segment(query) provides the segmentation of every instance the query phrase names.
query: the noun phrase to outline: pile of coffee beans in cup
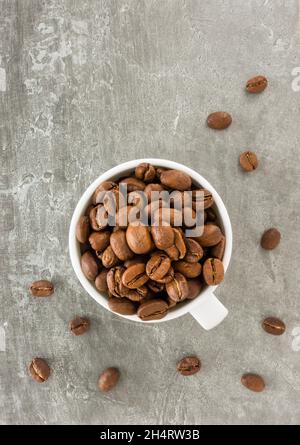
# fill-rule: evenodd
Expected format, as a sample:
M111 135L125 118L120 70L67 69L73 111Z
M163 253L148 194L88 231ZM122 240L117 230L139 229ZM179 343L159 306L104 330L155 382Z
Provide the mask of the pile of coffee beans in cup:
M214 200L211 192L194 183L189 175L179 170L169 170L142 162L128 176L103 182L97 188L85 213L77 223L76 236L81 248L81 266L84 274L88 280L93 281L98 291L107 294L109 308L114 312L125 315L137 314L144 321L164 318L169 310L184 301L196 298L204 287L218 284L224 279L224 270L222 260L225 247L225 237L222 232L214 206Z

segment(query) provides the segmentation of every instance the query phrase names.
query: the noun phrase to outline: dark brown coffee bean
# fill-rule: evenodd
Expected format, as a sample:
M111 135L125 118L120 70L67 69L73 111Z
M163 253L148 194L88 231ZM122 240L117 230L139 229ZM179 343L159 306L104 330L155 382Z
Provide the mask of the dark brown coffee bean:
M198 279L191 279L187 280L189 291L188 296L187 294L187 299L189 299L191 300L197 297L200 293L202 289L202 284L200 280Z
M217 285L223 281L224 277L224 269L223 264L219 259L215 258L210 258L205 261L205 262L203 266L203 276L205 281L207 285Z
M161 184L151 183L145 187L144 192L147 197L149 203L153 201L157 201L157 195L159 196L161 196L157 194L165 191L164 187ZM154 193L152 196L152 192L156 192L154 196Z
M162 293L165 287L165 284L163 283L159 283L156 281L149 280L147 283L147 287L155 294L160 293Z
M164 250L169 248L170 247L174 244L174 241L175 235L172 227L168 225L155 225L151 227L151 234L156 247L160 250Z
M179 272L185 276L187 278L194 278L198 277L201 273L202 269L202 267L200 263L195 263L187 262L183 260L182 260L175 263L174 266L175 271Z
M95 251L100 252L104 251L109 245L110 243L110 232L108 231L105 231L101 232L93 232L89 237L89 242L91 246Z
M193 209L203 209L205 210L209 208L214 204L214 200L212 194L209 190L203 189L197 189L192 191L192 203Z
M263 235L261 239L261 247L267 250L272 250L276 248L279 244L281 239L281 235L279 231L275 228L271 228L266 231Z
M98 275L95 280L95 287L96 287L98 291L105 293L108 291L107 280L108 269L103 269Z
M132 258L134 254L130 249L127 243L126 238L126 232L122 230L118 230L114 232L113 232L110 237L110 244L113 250L116 255L121 261L125 261Z
M105 192L109 191L113 191L118 190L118 186L115 182L111 181L105 181L97 187L97 188L93 195L92 200L93 204L103 203L103 197Z
M108 226L108 214L105 208L102 204L99 204L91 210L89 215L90 223L91 226L94 231L98 231L103 230Z
M202 248L198 242L192 239L187 238L186 240L187 248L187 252L183 260L189 263L197 263L202 258L204 253Z
M262 326L265 331L270 334L278 336L282 335L285 332L286 328L285 323L281 320L277 318L273 317L269 317L262 321Z
M90 323L89 319L82 317L77 317L71 321L69 325L70 330L74 335L78 336L83 334L88 331L90 327Z
M266 77L260 75L255 77L254 77L247 81L246 86L247 93L256 94L263 92L266 88L268 84L268 81Z
M191 189L192 181L190 176L183 172L178 170L167 170L163 172L162 172L160 176L160 180L163 185L168 188L171 189L182 191L189 190Z
M130 291L131 290L126 287L125 287L122 281L122 276L126 269L125 268L121 266L116 266L118 267L111 268L108 273L107 276L107 282L108 288L111 294L119 298L122 298L127 296Z
M225 236L222 236L222 238L220 242L211 248L210 252L212 257L217 258L220 260L222 260L224 255L225 249L226 240Z
M165 253L161 252L155 252L149 260L146 265L146 272L149 277L150 278L155 281L163 279L168 273L168 272L171 267L171 263L170 259Z
M110 297L108 301L108 305L111 310L112 311L122 315L133 315L137 312L136 305L131 301L130 301L126 298L122 298L122 299L114 297Z
M99 377L98 382L98 386L99 390L103 392L107 392L111 390L116 386L119 381L120 377L120 373L118 369L113 367L110 367L105 370Z
M195 240L203 247L210 247L215 245L219 243L222 239L223 235L220 229L217 225L213 224L206 224L204 226L202 235L198 237L195 237Z
M200 371L201 367L201 361L195 356L187 356L180 360L177 364L177 371L183 375L186 376L190 376Z
M157 320L162 318L167 314L168 310L168 305L165 300L159 299L152 299L154 300L149 300L143 303L139 306L138 311L137 313L140 318L145 321L153 320Z
M146 265L142 263L138 263L127 268L124 272L122 276L122 281L125 286L131 289L135 289L139 288L145 284L149 279L148 275L146 273Z
M40 358L34 358L29 366L29 371L33 379L38 382L41 383L45 382L49 377L50 373L50 368L46 361L44 359Z
M250 151L246 151L241 154L239 159L240 163L240 165L244 171L249 172L253 171L254 170L258 167L259 161L258 163L258 159L255 153Z
M254 392L262 392L265 388L265 384L264 379L260 376L256 374L250 373L246 374L244 374L241 379L241 383L248 389Z
M94 281L96 277L98 274L98 265L95 258L93 256L91 252L86 252L82 255L81 260L81 267L84 274L88 280Z
M88 216L81 216L79 219L79 220L76 227L76 236L77 240L81 243L86 243L88 238L90 229L89 218Z
M151 237L148 227L138 223L136 224L129 224L126 233L126 239L129 247L134 253L139 254L145 254L151 251L153 247L153 243Z
M182 301L186 299L189 293L189 291L188 284L186 279L182 274L178 272L174 274L174 278L171 282L166 284L166 290L170 299L176 302L176 303Z
M115 266L119 263L119 259L118 258L114 252L111 246L109 245L100 255L101 260L104 267L108 269Z
M54 290L54 286L50 281L46 280L40 280L33 282L30 287L30 290L33 296L38 297L47 297L53 294Z
M227 128L231 125L232 121L232 118L230 114L226 112L220 112L215 112L210 114L207 119L207 124L211 129L222 130Z
M151 182L155 178L156 172L155 168L150 164L148 163L140 163L135 169L135 176L139 179L145 182Z
M145 185L146 186L144 182L132 176L121 180L119 183L120 184L127 185L127 191L128 193L139 190L143 191L145 189Z

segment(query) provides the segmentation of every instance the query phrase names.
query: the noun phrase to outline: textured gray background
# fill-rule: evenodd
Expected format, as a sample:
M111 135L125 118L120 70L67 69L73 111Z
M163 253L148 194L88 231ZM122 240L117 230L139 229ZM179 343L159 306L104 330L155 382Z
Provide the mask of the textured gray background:
M300 95L292 90L292 69L300 64L300 8L297 0L164 0L64 1L0 0L0 104L1 171L0 182L1 221L0 404L0 423L40 424L131 424L285 423L295 424L300 422L300 338L295 336L300 325L299 273ZM192 167L204 175L222 195L232 220L234 235L234 248L231 266L218 294L231 313L225 322L213 331L207 333L189 316L157 326L131 324L103 310L83 291L72 270L68 256L67 235L71 215L78 199L90 182L107 169L129 159L152 156L172 159ZM106 396L97 391L96 383L100 370L111 365L120 366L122 379L117 389ZM28 377L27 366L33 356L45 356L54 371L47 384L39 385ZM176 374L175 363L187 352L201 356L204 369L194 377L186 378ZM28 283L41 277L50 278L56 283L56 294L50 299L34 299L27 292ZM213 132L205 127L207 113L220 109L232 112L233 125L224 132ZM263 252L258 245L261 233L270 226L277 226L283 233L282 243L274 253ZM267 390L261 394L250 393L240 383L240 375L246 371L258 372L266 378ZM287 324L287 333L279 338L268 336L259 325L265 315L279 315ZM261 160L260 168L252 174L243 174L238 167L238 154L245 149L255 149ZM248 97L244 91L244 83L251 75L267 74L270 81L269 89L262 95ZM68 320L77 314L89 316L93 321L91 332L79 338L72 337L68 331Z

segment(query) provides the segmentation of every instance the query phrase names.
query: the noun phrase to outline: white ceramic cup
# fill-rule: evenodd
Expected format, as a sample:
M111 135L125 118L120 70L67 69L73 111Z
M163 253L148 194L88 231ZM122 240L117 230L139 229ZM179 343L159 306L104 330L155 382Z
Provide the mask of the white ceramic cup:
M232 230L230 220L226 209L222 200L217 192L207 180L195 171L181 164L172 161L161 159L138 159L121 164L109 170L100 176L89 186L80 199L75 209L71 222L69 233L69 248L72 265L77 276L83 287L94 300L106 309L112 312L108 306L108 298L97 290L93 282L89 281L85 276L82 271L80 263L80 249L78 241L76 239L76 226L79 219L84 213L91 200L93 193L99 184L107 180L115 180L132 172L139 163L143 162L147 162L155 166L180 170L188 174L192 179L194 183L208 190L212 193L215 202L214 207L218 215L220 224L226 237L226 245L223 260L224 269L226 273L230 261L232 250ZM202 290L199 296L192 300L187 300L171 309L165 317L159 320L143 321L136 315L131 316L118 314L120 316L133 321L145 323L157 323L174 319L183 315L189 313L197 320L204 329L209 330L215 327L227 316L228 312L221 302L215 297L214 292L217 286L208 286Z

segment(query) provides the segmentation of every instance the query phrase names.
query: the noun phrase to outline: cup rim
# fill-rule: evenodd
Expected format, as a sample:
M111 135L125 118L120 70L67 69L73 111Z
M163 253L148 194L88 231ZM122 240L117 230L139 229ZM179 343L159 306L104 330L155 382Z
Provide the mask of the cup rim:
M115 176L120 175L127 170L133 169L142 162L146 162L156 166L172 169L180 170L190 175L192 179L200 184L204 188L208 190L212 193L215 203L218 209L226 240L224 256L222 261L224 266L224 271L226 272L230 262L232 251L232 229L230 219L226 208L220 196L213 186L201 175L194 170L180 163L164 159L156 158L145 158L128 161L118 165L108 170L93 181L82 195L77 204L73 213L69 230L69 252L72 266L76 275L85 291L99 304L112 313L131 321L146 323L135 314L131 316L115 313L108 306L108 300L106 296L98 291L93 284L86 278L81 269L79 244L76 238L76 226L79 219L82 215L95 190L99 184ZM213 292L219 286L208 286L198 297L184 304L174 308L163 318L159 320L149 320L146 324L164 322L180 317L190 312L197 307L203 297Z

